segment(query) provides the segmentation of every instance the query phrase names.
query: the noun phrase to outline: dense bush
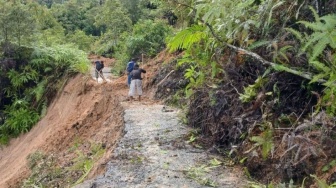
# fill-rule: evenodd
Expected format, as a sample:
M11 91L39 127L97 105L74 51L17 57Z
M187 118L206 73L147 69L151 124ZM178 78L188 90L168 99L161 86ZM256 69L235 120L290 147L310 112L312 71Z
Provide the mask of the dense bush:
M121 70L125 69L126 64L133 56L141 60L142 55L145 55L146 57L155 55L160 51L164 49L166 45L165 40L172 32L172 28L162 21L144 20L140 20L134 25L131 33L123 33L121 40L116 50L115 56L117 57L117 61L116 68L117 70Z
M45 109L51 101L66 79L76 73L87 73L89 70L89 61L87 58L87 54L70 45L66 46L63 45L51 47L44 46L31 48L27 47L15 47L15 45L10 45L12 50L8 50L7 56L1 58L0 60L3 66L0 68L5 71L0 75L0 84L3 89L0 96L0 112L5 116L1 118L3 125L0 125L0 140L2 143L7 142L10 137L19 135L20 133L29 131L32 126L37 122Z
M125 44L127 47L127 52L131 57L140 56L141 54L145 54L148 56L152 56L159 52L165 48L165 40L168 35L171 34L172 30L165 22L161 21L144 20L140 20L136 25L134 25L132 33L129 35L124 35Z

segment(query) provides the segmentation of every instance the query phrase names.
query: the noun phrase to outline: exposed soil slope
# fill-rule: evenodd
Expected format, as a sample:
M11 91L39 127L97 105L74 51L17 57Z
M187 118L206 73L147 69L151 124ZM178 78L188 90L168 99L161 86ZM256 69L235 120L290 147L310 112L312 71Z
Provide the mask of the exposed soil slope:
M128 93L128 88L126 85L126 76L114 78L109 74L107 74L105 69L104 73L106 78L114 81L102 84L98 83L91 76L95 75L91 72L90 75L79 75L71 79L66 83L64 88L48 109L46 115L39 122L29 133L23 134L10 142L8 146L0 148L0 188L15 187L19 186L23 180L30 175L30 171L27 165L27 157L37 151L42 152L47 156L52 156L57 159L57 164L62 168L66 168L72 165L72 161L77 155L69 150L76 145L82 153L89 155L90 153L89 149L91 144L101 144L106 150L106 152L87 177L90 178L102 173L114 147L121 134L124 125L123 118L124 111L119 101L125 101ZM143 80L144 84L148 83L149 77L153 76L158 69L157 66L152 66L146 65L147 73ZM113 59L103 58L99 58L104 60L106 69L113 64ZM148 100L149 91L144 91L143 101ZM75 178L79 178L81 174L72 174ZM90 59L97 59L98 57L91 56Z
M27 177L29 173L27 166L27 160L28 155L37 151L37 150L56 155L59 164L66 166L73 154L68 151L76 140L81 140L83 149L90 143L100 143L106 147L107 151L102 160L108 159L116 141L119 137L123 123L122 117L123 111L114 92L114 87L109 82L103 86L99 84L87 77L80 75L68 81L61 95L55 100L45 116L29 133L22 135L18 138L11 141L8 147L3 148L0 152L0 187L14 187L23 178ZM97 172L100 168L96 167L94 171Z

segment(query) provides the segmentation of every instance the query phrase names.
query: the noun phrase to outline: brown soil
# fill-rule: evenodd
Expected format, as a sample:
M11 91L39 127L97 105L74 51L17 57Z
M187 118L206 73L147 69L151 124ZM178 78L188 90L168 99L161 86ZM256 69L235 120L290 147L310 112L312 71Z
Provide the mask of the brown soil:
M16 138L11 140L8 146L1 148L0 153L0 188L15 187L19 186L25 178L29 177L30 171L27 165L27 157L31 154L38 151L45 153L47 155L52 155L56 156L58 165L65 167L69 166L74 157L74 153L68 150L80 141L80 148L82 152L89 152L90 144L95 143L100 143L106 150L105 154L95 165L93 169L88 176L89 179L104 172L105 166L109 159L117 141L121 136L124 124L123 119L123 108L119 102L127 100L128 88L126 85L126 74L107 83L99 84L87 75L78 75L68 81L59 96L53 101L46 114L31 131ZM148 97L150 96L149 86L151 77L155 75L158 70L158 63L162 63L164 55L151 62L147 62L143 67L148 71L143 80L145 90L141 101L145 103L151 102L156 103ZM90 56L91 60L99 59L104 61L105 67L109 66L113 66L115 60L101 57Z
M27 166L27 156L32 153L38 150L47 153L57 153L59 158L63 154L64 159L58 158L60 162L62 159L64 164L69 157L66 153L73 143L75 139L85 140L89 140L96 143L102 143L106 144L107 151L113 150L114 145L120 134L122 123L121 115L122 111L116 100L115 94L112 91L113 86L109 86L103 87L88 79L82 76L77 76L68 82L59 98L55 100L45 116L29 133L22 135L18 138L11 141L8 147L3 148L0 154L1 158L0 163L0 187L14 187L23 178L27 177L29 173ZM105 158L111 153L107 152Z
M88 150L90 143L100 143L107 151L91 172L88 178L102 173L114 147L121 134L124 123L123 120L123 110L119 101L126 101L128 89L125 83L127 76L123 76L109 83L99 84L88 76L82 75L78 75L68 81L62 92L54 101L48 109L46 114L31 131L18 137L18 138L11 140L8 146L4 147L0 150L0 188L11 187L17 187L21 181L29 176L30 171L27 165L27 157L38 150L49 155L57 155L58 165L67 166L75 155L68 150L79 140L83 151ZM104 58L105 66L113 65L113 60ZM145 90L143 101L149 101ZM148 75L151 75L150 70Z

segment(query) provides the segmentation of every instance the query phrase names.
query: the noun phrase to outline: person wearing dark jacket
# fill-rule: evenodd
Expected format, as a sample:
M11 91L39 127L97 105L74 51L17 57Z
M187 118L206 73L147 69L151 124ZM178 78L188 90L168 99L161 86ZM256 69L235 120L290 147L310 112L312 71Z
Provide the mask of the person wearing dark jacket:
M147 72L143 69L139 68L139 65L135 63L134 68L130 73L131 79L130 89L129 92L129 96L131 100L134 98L135 94L137 94L139 98L139 102L141 100L142 90L142 79L141 74Z
M106 81L106 80L104 76L103 75L103 71L102 71L104 67L104 62L102 61L97 60L96 62L95 60L95 76L98 83L98 81L99 75L104 81L105 83Z

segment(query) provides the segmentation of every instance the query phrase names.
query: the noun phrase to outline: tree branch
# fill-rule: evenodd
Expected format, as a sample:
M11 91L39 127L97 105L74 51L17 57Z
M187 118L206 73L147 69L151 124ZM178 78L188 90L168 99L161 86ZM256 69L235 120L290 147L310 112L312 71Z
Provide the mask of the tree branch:
M267 65L270 66L276 70L281 71L285 71L292 74L296 75L309 80L312 80L314 75L308 72L303 72L290 68L286 67L282 65L271 62L266 60L256 53L252 52L242 48L229 44L220 38L215 32L213 28L210 24L199 18L197 19L204 24L210 29L211 33L213 36L214 37L225 46L226 46L238 52L248 55L252 57L263 64L263 65ZM196 11L197 10L193 7L192 7L189 5L181 3L176 0L171 0L174 2L178 4L189 8L193 10L194 11ZM322 79L318 79L317 82L322 84L327 82L326 80Z
M313 79L313 75L311 73L298 71L272 62L268 61L264 59L259 55L258 54L244 49L227 43L223 40L215 33L213 28L212 27L209 23L205 23L205 24L210 30L212 34L215 38L226 46L238 52L248 55L252 57L263 64L263 65L267 65L270 66L276 70L280 70L285 71L290 73L301 77L306 79L311 80ZM326 80L322 79L320 79L316 81L320 83L326 83Z

